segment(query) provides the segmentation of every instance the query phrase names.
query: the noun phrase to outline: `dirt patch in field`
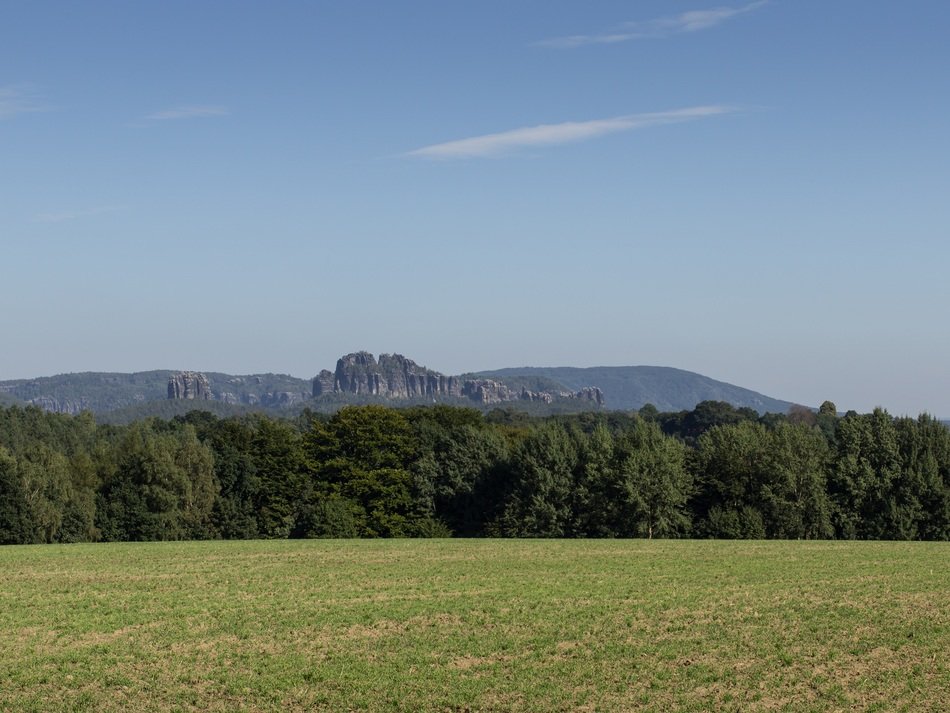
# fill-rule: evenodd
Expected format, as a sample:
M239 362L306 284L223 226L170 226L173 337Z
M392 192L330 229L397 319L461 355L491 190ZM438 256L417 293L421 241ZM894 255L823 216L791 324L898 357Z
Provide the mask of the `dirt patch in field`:
M342 631L336 630L323 630L319 636L320 641L331 642L338 639L347 640L373 640L385 637L402 635L413 630L417 630L437 628L442 629L457 629L463 626L464 622L460 616L446 613L440 613L431 615L415 616L403 621L383 619L368 625L359 624L351 625Z
M507 663L515 658L511 655L496 654L488 656L478 656L466 655L455 658L448 663L448 668L459 670L468 670L483 667L489 667L501 663Z
M328 634L329 641L338 638L345 640L373 640L388 636L403 634L407 629L407 623L390 620L381 620L369 625L365 625L359 624L353 625L336 635L332 633Z

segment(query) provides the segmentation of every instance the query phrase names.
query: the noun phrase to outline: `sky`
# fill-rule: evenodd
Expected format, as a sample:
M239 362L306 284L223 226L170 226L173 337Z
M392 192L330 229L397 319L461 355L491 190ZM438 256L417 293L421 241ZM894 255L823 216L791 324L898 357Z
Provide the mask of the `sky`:
M950 417L950 281L950 4L943 0L724 0L397 2L87 1L0 0L0 380L70 372L175 369L312 376L350 351L399 352L445 374L519 366L661 365L682 368L808 406L830 399L840 408Z

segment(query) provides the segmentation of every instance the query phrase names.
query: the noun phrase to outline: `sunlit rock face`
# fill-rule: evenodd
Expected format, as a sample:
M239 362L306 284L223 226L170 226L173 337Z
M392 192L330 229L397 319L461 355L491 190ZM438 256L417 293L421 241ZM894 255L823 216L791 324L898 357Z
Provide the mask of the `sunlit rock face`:
M188 371L183 371L170 376L167 389L168 399L183 400L212 400L212 393L208 379L203 373Z
M586 387L577 392L561 391L532 391L526 388L513 388L502 382L490 379L449 376L422 366L400 354L381 354L378 359L368 352L361 351L345 355L338 360L334 373L324 369L313 379L312 392L314 397L331 394L342 395L366 395L398 400L438 400L446 398L467 399L479 404L488 405L517 401L541 402L548 404L566 399L583 400L594 406L603 406L604 395L598 387Z
M349 354L339 359L333 377L332 389L330 385L330 372L322 371L314 381L314 396L326 393L375 395L396 399L429 398L454 396L461 397L461 383L456 377L448 376L419 365L412 360L398 354L381 354L378 361L371 353L363 351Z

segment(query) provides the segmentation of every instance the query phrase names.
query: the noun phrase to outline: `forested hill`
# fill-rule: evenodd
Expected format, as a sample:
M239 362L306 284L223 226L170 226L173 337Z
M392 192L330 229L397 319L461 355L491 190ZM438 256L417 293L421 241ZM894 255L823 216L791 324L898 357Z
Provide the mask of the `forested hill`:
M76 417L18 407L0 408L0 544L117 540L321 537L681 537L811 539L950 539L950 430L930 417L893 417L883 410L840 417L834 404L826 401L818 410L764 415L718 402L705 402L687 412L601 412L539 417L510 409L480 410L429 404L421 407L345 406L332 415L306 412L291 420L258 414L221 418L201 409L166 420L151 418L121 426L100 424L87 413Z
M616 367L521 367L479 372L477 376L513 383L523 381L529 385L533 379L543 379L559 383L570 389L591 386L601 388L610 409L634 410L651 403L661 411L691 410L702 401L723 401L738 407L749 407L760 413L786 413L793 404L695 373L670 367L646 366L620 366Z
M87 410L114 422L126 422L150 416L170 418L198 407L225 416L256 410L287 415L307 409L331 413L346 404L376 403L406 406L434 402L474 406L486 411L504 404L539 415L594 410L636 410L649 403L661 411L686 411L705 401L719 401L765 413L786 413L793 404L681 369L647 366L572 368L521 367L451 377L423 367L399 355L381 355L379 363L369 353L359 352L339 359L335 373L323 369L314 380L278 374L233 375L215 372L180 372L161 370L131 373L86 372L0 382L0 405L35 405L47 411L74 414Z
M36 405L47 411L76 414L84 410L99 414L133 409L137 418L152 415L170 415L148 408L148 403L167 407L169 377L177 373L169 369L130 373L92 372L74 373L28 379L0 381L0 405L10 405L14 403ZM222 396L220 406L224 407L241 403L268 406L285 394L310 395L311 381L286 375L264 374L241 376L206 371L205 375L215 393ZM205 410L214 408L204 403Z

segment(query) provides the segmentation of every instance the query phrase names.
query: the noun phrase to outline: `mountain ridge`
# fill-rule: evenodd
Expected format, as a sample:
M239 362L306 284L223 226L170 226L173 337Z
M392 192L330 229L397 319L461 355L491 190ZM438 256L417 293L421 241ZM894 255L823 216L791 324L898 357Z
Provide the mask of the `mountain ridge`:
M97 414L122 411L145 414L170 412L190 408L214 408L219 411L263 410L268 411L333 410L349 403L449 403L484 408L510 405L538 412L588 409L635 410L649 403L662 411L690 410L701 401L725 401L736 407L748 406L759 412L787 412L794 402L778 399L697 373L671 367L653 366L549 367L513 367L448 376L422 366L398 354L381 354L378 362L369 352L353 352L338 360L336 373L323 369L312 380L275 373L242 375L157 369L143 372L80 372L0 382L0 404L36 405L47 410L74 414L87 409ZM203 380L194 391L200 397L192 403L192 390L181 379ZM187 405L158 404L171 400L187 400Z
M605 394L609 408L621 410L634 410L651 403L661 411L691 410L698 402L709 400L728 402L735 406L748 406L761 413L770 412L785 413L795 402L774 398L752 390L687 370L665 366L637 365L630 366L558 367L513 367L477 372L477 376L508 378L533 376L551 379L573 389L582 379L586 385L600 388Z

